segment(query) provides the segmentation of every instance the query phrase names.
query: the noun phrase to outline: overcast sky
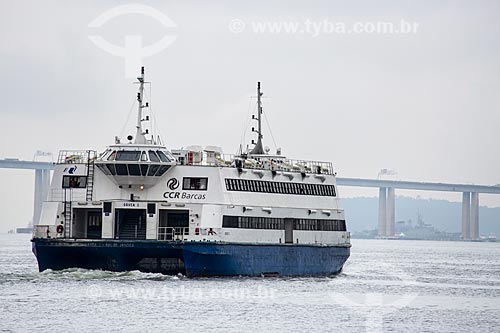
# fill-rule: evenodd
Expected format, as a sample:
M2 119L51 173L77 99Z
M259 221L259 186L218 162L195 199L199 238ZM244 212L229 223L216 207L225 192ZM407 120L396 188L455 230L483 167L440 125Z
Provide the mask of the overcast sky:
M165 2L142 2L169 18L176 25L167 27L153 17L139 14L128 14L115 17L99 27L89 27L89 23L107 11L124 3L112 1L0 1L0 89L1 103L0 158L32 159L36 149L56 153L61 149L103 149L115 136L133 133L131 125L121 132L138 88L125 75L124 59L106 52L90 40L88 36L99 35L113 45L123 46L126 36L141 36L143 45L153 44L167 35L176 39L160 52L144 59L147 79L152 81L152 104L163 139L170 148L195 144L221 146L227 154L236 152L247 120L249 102L259 79L265 94L264 108L277 144L287 157L333 161L339 176L375 178L381 168L395 169L400 180L489 184L500 184L500 129L500 1L412 1L278 2L266 1L237 4L233 1ZM34 172L0 169L0 232L27 223L32 216ZM255 32L255 23L312 22L318 27L326 21L351 27L356 22L368 23L389 22L399 26L401 20L419 24L416 33L402 34L363 33L358 34L293 32ZM460 194L449 195L400 191L396 194L461 200ZM481 196L481 204L500 207L500 196ZM343 195L376 195L376 190L344 190ZM264 133L265 144L275 149L270 133Z

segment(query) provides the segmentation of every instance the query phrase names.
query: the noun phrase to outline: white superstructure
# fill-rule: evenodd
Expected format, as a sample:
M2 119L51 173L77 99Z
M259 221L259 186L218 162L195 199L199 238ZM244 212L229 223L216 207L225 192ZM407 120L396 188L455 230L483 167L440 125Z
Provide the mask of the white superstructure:
M150 120L144 111L149 105L143 101L144 69L139 80L137 131L135 137L129 136L125 144L119 139L98 156L95 151L61 151L55 169L48 200L44 203L40 225L36 227L35 237L44 237L76 239L134 239L277 244L281 243L338 245L350 243L349 234L346 230L344 212L339 206L335 174L331 163L287 159L279 153L270 156L262 144L260 82L258 86L257 117L252 117L258 122L257 141L253 149L235 156L224 155L219 148L211 146L169 150L143 129L143 122Z

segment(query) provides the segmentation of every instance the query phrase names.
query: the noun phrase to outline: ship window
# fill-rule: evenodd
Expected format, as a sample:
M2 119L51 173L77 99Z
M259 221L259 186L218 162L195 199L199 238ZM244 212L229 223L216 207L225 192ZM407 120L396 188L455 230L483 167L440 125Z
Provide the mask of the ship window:
M141 154L141 159L139 160L147 162L148 160L146 152L143 151Z
M160 165L151 165L149 169L149 171L147 175L150 176L154 176L158 169L159 169Z
M310 194L308 192L308 184L302 184L301 187L301 194L306 195Z
M63 176L63 180L62 187L65 188L85 188L87 183L87 177L85 176Z
M225 179L226 190L231 191L241 191L265 193L281 194L304 195L325 196L336 197L336 192L334 185L306 184L302 183L266 181L258 180L234 179Z
M141 164L140 166L141 174L142 176L146 176L147 174L148 169L148 165L144 164Z
M116 174L122 176L127 176L128 174L127 168L126 164L117 164L115 165L116 169Z
M99 155L99 159L102 160L106 159L108 156L108 154L112 151L109 149L107 149Z
M116 156L116 160L119 161L138 161L140 156L140 152L138 151L118 151Z
M116 157L116 151L114 151L108 156L107 160L110 161L114 161Z
M192 178L184 177L183 180L183 190L207 190L208 180L208 178Z
M223 227L228 228L238 228L238 217L234 216L223 216Z
M223 215L223 227L228 228L258 229L277 230L284 230L284 218L253 217L241 216L229 216ZM308 219L293 219L293 227L295 230L314 231L346 231L345 222L344 220L330 220Z
M163 162L171 162L171 161L163 152L158 150L157 153L162 163Z
M128 171L130 176L139 176L141 175L140 168L138 164L128 164Z
M154 151L150 150L149 151L149 158L151 162L160 162L159 158L158 157Z
M161 176L170 168L170 165L161 165L157 173L156 172L156 176L160 177Z
M116 170L114 164L106 164L106 166L111 174L114 175L116 175Z

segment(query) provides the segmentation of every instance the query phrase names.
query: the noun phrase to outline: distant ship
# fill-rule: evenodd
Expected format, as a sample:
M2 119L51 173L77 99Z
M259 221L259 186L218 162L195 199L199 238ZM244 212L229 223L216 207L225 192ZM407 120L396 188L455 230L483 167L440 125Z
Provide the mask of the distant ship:
M59 270L74 267L115 271L135 270L192 276L261 275L323 275L339 273L350 254L350 233L346 231L344 212L339 206L336 176L331 163L289 159L281 155L281 149L271 155L268 148L263 146L261 89L259 81L257 89L257 115L252 117L258 127L251 130L257 134L257 142L252 141L252 149L241 150L237 155L224 155L219 148L211 146L169 150L144 127L150 120L149 104L144 102L144 67L139 82L137 123L135 138L130 134L124 144L119 138L101 154L97 155L95 151L61 151L55 168L47 201L43 205L40 224L35 226L32 242L40 271L47 269ZM189 130L189 124L178 124Z
M28 227L24 227L16 228L16 233L19 234L32 234L33 231L32 222L29 222L27 226Z

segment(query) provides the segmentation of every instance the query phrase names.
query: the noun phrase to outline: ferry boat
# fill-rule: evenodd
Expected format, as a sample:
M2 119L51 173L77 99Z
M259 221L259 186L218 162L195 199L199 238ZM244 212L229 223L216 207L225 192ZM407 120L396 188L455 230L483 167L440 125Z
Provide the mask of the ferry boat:
M339 206L336 175L331 163L289 159L283 156L279 148L274 155L263 145L261 88L258 82L256 115L251 116L258 128L252 128L256 139L249 148L234 155L224 155L219 148L212 146L203 148L198 146L170 150L149 133L150 110L148 102L144 102L144 67L138 79L139 91L137 95L138 109L135 137L129 135L125 143L118 138L99 155L94 150L76 151L60 150L47 199L44 203L39 224L34 226L32 244L40 272L47 269L60 270L74 267L115 271L127 271L134 270L191 276L272 275L326 275L339 273L350 254L350 233L346 231L344 212Z

